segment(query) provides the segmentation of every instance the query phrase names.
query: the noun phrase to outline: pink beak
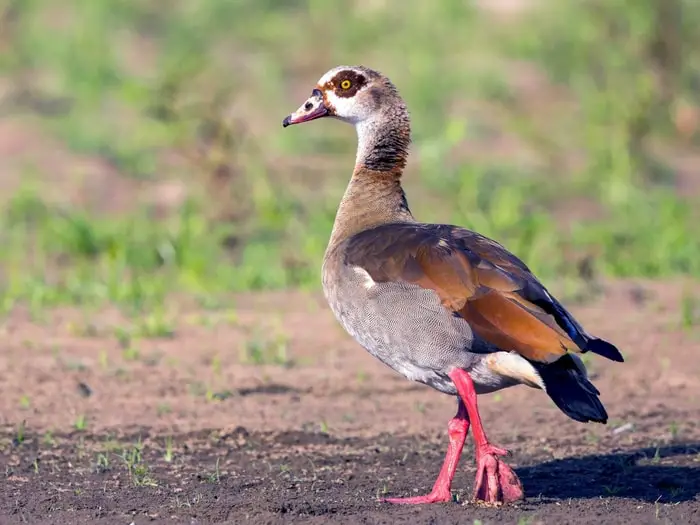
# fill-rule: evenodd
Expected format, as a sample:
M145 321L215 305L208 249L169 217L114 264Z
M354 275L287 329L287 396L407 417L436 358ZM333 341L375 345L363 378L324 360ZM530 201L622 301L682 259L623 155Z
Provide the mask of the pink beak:
M296 111L285 118L282 124L284 128L290 125L306 122L327 116L329 111L325 104L321 91L317 89L314 89L310 98Z

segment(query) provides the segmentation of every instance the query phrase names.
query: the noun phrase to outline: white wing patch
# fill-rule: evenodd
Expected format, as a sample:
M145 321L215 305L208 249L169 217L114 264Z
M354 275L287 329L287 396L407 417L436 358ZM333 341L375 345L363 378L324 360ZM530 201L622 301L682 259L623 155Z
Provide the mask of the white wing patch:
M499 375L511 378L519 382L535 388L546 390L544 383L540 375L531 363L515 352L506 352L500 351L489 355L486 359L486 364L489 369Z
M365 269L359 266L355 266L353 269L355 273L363 279L363 285L366 290L369 290L374 287L376 283Z

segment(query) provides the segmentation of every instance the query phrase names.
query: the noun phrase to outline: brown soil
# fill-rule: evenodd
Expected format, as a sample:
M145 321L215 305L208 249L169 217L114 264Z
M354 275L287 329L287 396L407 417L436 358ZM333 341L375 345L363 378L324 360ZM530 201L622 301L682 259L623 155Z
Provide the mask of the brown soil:
M455 407L454 401L427 388L404 380L374 360L341 331L318 296L299 293L264 294L235 297L235 315L220 311L180 312L171 338L139 340L126 351L114 335L114 327L130 327L118 312L84 313L64 310L36 320L18 311L4 323L0 373L0 468L5 477L0 487L0 523L333 523L579 523L700 523L700 368L698 331L680 329L682 285L625 282L607 285L605 296L592 304L571 306L590 330L619 344L628 360L621 365L592 358L591 370L612 419L607 426L579 424L565 418L540 391L519 387L480 398L484 422L493 441L512 450L511 461L524 483L527 499L523 504L486 509L468 503L474 469L472 447L466 449L455 484L456 503L406 508L378 503L378 494L408 495L429 490L440 466L446 441L445 426ZM266 351L251 353L250 348L262 348L275 340L275 354L291 361L285 366L244 364L242 347L259 360L271 360Z

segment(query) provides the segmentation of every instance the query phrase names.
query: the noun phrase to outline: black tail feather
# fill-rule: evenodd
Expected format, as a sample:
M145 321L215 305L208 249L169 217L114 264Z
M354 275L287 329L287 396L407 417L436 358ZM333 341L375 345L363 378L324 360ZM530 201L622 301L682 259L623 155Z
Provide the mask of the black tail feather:
M599 393L595 386L588 380L571 355L567 354L551 364L536 365L544 383L548 394L560 410L573 419L580 422L593 422L607 423L608 415L603 405L598 397Z
M589 351L617 362L624 362L624 358L616 347L610 343L604 340L588 336L580 325L572 315L555 299L544 289L539 290L527 289L530 294L526 298L553 316L556 322L579 347L584 353ZM544 291L544 295L537 296L539 291Z
M615 346L602 339L594 338L590 338L586 343L585 351L589 351L607 358L613 361L620 362L624 362L624 358Z

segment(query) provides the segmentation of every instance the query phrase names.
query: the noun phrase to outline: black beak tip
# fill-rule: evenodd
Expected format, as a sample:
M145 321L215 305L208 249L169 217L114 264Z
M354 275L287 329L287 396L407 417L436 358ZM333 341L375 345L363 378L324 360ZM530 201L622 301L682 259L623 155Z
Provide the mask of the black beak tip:
M285 117L282 123L283 128L284 128L288 127L291 123L291 115L287 115L289 116Z

